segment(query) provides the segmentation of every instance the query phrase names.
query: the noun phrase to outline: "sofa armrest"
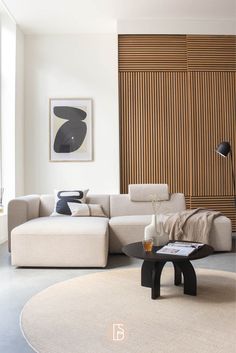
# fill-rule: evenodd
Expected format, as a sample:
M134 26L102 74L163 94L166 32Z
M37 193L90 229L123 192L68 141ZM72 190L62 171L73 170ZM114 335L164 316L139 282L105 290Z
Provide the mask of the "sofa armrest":
M225 216L221 215L223 216L217 217L214 219L210 233L210 244L214 249L216 251L231 251L232 247L232 223L230 219Z
M8 245L9 253L11 250L11 231L16 227L26 222L31 219L39 217L39 211L40 199L39 195L29 195L27 196L19 197L12 200L8 203Z

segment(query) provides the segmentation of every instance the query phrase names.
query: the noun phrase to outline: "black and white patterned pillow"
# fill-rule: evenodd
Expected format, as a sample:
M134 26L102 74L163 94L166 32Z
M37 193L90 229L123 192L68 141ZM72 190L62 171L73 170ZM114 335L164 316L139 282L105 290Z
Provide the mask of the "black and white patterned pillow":
M86 196L88 192L88 189L84 190L55 190L55 202L54 211L52 215L66 215L70 216L72 213L68 203L80 204L86 202Z

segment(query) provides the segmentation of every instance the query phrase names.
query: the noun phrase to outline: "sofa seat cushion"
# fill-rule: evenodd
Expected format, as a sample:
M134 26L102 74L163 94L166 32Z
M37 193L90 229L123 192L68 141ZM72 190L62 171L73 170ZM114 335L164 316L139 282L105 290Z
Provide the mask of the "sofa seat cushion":
M83 217L59 216L57 217L42 217L31 220L13 229L11 233L12 247L12 264L18 266L79 267L106 267L108 250L108 218L94 217Z
M112 217L109 222L110 236L109 249L111 253L122 253L122 247L127 244L135 242L142 241L144 237L144 230L147 225L151 223L151 215L137 215L135 216L124 216ZM232 247L232 232L231 223L230 219L224 216L220 216L215 219L212 226L209 237L210 241L210 245L213 247L215 251L230 251Z
M60 216L55 217L42 217L33 219L13 229L12 234L25 235L59 235L81 235L85 234L90 235L105 234L107 228L108 222L108 218L94 217L82 217Z
M142 241L144 237L144 229L147 225L151 223L151 215L134 215L132 216L124 216L112 217L109 222L109 226L110 230L109 232L110 236L109 249L111 253L122 253L122 247L127 244L135 242Z

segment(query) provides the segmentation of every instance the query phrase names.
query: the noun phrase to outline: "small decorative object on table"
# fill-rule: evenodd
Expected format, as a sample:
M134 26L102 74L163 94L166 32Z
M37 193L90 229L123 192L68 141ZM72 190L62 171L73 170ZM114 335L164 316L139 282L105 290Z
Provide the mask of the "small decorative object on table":
M4 212L3 199L4 188L1 187L0 190L0 213L3 213Z
M145 228L144 235L144 239L146 240L150 238L152 238L155 246L162 246L168 243L169 239L168 233L165 232L164 225L165 216L162 214L158 213L161 204L159 203L158 202L156 195L152 195L152 205L154 214L152 215L152 219L151 223L147 226Z

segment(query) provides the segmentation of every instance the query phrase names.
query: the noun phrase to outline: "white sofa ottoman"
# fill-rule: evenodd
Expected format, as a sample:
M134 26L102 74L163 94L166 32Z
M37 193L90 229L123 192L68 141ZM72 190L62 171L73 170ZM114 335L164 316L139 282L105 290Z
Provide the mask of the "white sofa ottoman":
M109 217L109 195L92 195L87 198L87 202L102 205L104 213L108 217L82 217L60 216L50 217L54 206L54 195L32 195L16 199L11 201L8 206L9 238L9 249L11 252L11 261L13 266L40 267L105 267L107 263L109 238L108 229Z
M12 265L18 266L59 267L105 267L107 263L108 245L108 218L90 217L66 217L60 216L58 217L42 217L33 219L13 229L11 234L12 248Z

